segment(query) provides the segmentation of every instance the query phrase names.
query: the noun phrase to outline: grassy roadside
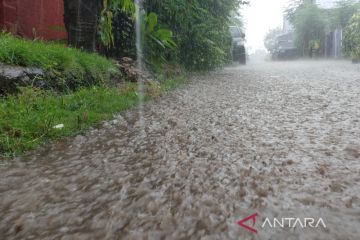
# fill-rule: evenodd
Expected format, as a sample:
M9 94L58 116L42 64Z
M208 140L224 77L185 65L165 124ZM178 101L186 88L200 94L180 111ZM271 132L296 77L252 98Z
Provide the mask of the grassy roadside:
M67 92L79 89L85 87L90 87L94 85L101 86L108 84L111 76L119 72L113 62L105 58L93 53L87 53L73 48L69 48L62 44L37 40L31 41L13 36L8 33L0 32L0 63L19 66L30 67L37 67L43 69L46 73L47 77L39 79L34 79L35 83L39 81L45 82L51 90L59 92ZM0 84L0 87L6 92L6 86Z
M104 120L109 119L116 113L130 108L138 103L137 85L133 83L126 83L120 87L109 87L119 84L111 84L114 76L121 78L119 70L112 61L96 54L90 54L76 49L68 48L60 44L35 40L31 41L15 37L7 33L0 32L0 63L11 65L42 68L48 74L39 81L45 81L50 88L40 88L36 85L15 86L19 91L11 92L6 83L0 81L0 88L7 96L0 96L0 157L9 158L23 153L49 141L63 137L75 135ZM159 74L155 77L158 81L151 81L146 84L146 99L159 96L165 92L173 89L184 82L186 78L174 73L169 69L159 69Z
M65 95L60 95L50 91L46 91L32 88L23 88L20 94L8 96L7 98L0 99L0 156L7 158L15 156L23 153L49 141L66 136L73 136L104 120L109 119L116 113L130 108L136 105L138 101L137 87L134 83L129 83L120 88L93 87L84 89ZM147 94L144 99L151 99L177 87L186 81L186 77L177 77L166 80L161 80L159 84L151 85L147 87Z

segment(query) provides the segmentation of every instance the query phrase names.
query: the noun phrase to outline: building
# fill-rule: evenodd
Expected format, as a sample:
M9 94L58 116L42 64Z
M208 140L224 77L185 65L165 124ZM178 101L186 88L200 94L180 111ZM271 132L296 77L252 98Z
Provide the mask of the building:
M64 5L63 0L0 0L0 28L11 32L17 35L31 39L40 38L47 40L56 40L65 39L67 35L65 29L63 20L64 10Z

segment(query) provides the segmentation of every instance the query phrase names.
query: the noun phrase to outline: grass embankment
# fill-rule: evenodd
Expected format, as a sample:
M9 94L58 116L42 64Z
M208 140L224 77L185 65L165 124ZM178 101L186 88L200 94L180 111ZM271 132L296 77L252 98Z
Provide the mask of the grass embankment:
M80 133L89 127L112 117L114 113L130 108L138 103L137 85L133 83L123 84L121 88L109 87L101 83L89 87L89 82L80 82L76 91L64 93L30 87L21 88L18 94L0 98L0 157L10 157L21 154L51 140ZM107 81L106 75L108 70L113 68L112 63L104 58L94 54L87 54L74 49L67 49L60 45L26 41L10 37L16 41L14 43L7 42L9 36L5 36L5 40L3 34L0 39L0 61L9 64L14 64L26 66L37 66L50 70L55 65L62 76L64 72L74 75L93 74L94 79L99 73L103 79ZM160 95L164 92L173 89L185 81L184 77L169 78L162 77L159 83L148 84L145 99ZM73 73L73 62L77 65ZM86 79L85 75L78 80ZM5 41L7 48L3 48Z
M31 67L39 67L46 71L47 75L46 79L34 79L37 81L46 81L52 90L64 92L71 90L76 90L85 86L103 85L107 83L111 74L115 74L117 70L115 66L111 61L96 54L89 54L76 49L70 48L60 44L40 41L30 41L15 37L9 34L0 32L0 62L11 65Z

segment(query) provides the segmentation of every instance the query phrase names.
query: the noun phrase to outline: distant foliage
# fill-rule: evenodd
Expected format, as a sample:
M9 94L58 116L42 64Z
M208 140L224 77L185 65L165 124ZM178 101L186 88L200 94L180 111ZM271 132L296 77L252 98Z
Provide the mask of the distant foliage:
M352 55L353 59L360 60L360 12L357 12L351 19L349 25L345 28L344 39L344 52L348 55Z

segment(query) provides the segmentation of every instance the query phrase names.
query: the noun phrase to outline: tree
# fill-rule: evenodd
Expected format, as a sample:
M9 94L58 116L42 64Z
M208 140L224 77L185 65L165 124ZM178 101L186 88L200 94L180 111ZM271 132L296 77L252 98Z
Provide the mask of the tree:
M315 4L310 0L303 0L301 1L297 1L296 4L288 8L287 13L288 17L293 24L295 31L295 42L297 47L303 56L307 55L316 41L322 48L325 44L325 31L327 24L326 16L322 10Z
M264 44L266 48L270 53L274 53L275 49L276 51L277 43L277 37L282 34L282 29L279 27L272 29L266 34L264 41Z
M351 19L349 25L345 28L344 35L344 51L347 55L351 55L354 61L359 61L360 59L360 12L359 10Z
M230 17L230 24L236 26L240 29L241 29L242 32L244 32L244 21L243 17L240 12L236 11L232 11Z
M339 25L344 28L345 27L348 25L350 20L354 15L360 8L360 2L352 0L342 0L344 1L339 1L337 4L336 12L335 16L336 16L335 22L336 21L335 25Z

